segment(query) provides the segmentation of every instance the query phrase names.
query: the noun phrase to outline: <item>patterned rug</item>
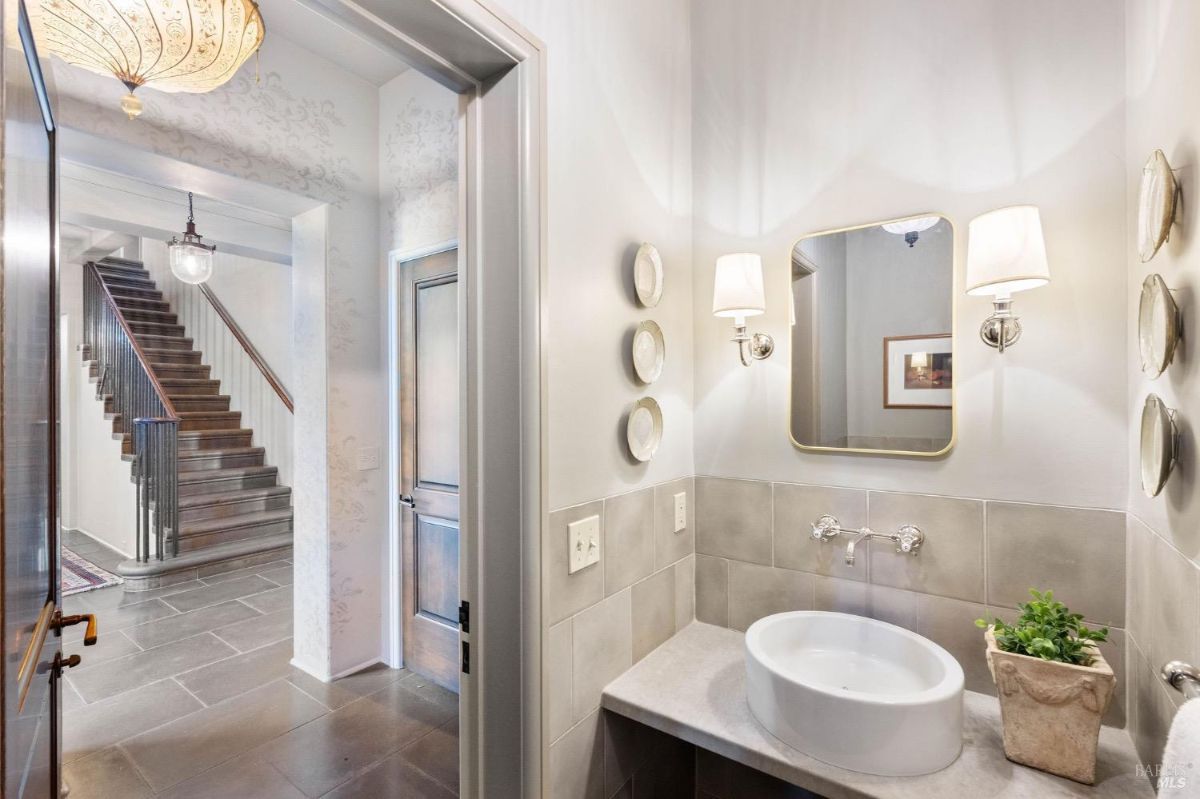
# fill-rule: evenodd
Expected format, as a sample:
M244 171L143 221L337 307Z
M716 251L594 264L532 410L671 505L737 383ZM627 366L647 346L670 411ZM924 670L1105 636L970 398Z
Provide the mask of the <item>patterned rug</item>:
M61 551L62 570L61 577L62 595L66 596L124 583L123 578L99 567L77 554L64 547Z

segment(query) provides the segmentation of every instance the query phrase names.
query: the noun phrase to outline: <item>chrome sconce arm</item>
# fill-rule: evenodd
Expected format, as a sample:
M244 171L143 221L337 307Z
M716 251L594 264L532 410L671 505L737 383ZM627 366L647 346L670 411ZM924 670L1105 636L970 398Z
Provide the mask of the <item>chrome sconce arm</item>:
M837 518L828 513L818 518L811 526L811 535L814 540L821 542L831 541L840 535L852 536L847 544L845 559L847 565L852 566L855 562L857 545L864 540L872 538L884 539L895 543L896 552L916 556L925 540L925 535L916 525L903 525L895 533L879 533L865 526L856 530L842 527Z
M750 367L752 360L764 360L774 352L774 341L770 335L762 333L748 334L746 324L735 325L735 334L732 341L738 345L740 359L743 366Z
M1007 347L1014 345L1020 338L1023 331L1019 318L1012 313L1012 299L1008 297L994 297L993 302L993 313L982 324L979 332L982 341L989 346L998 350L1000 354L1004 353Z

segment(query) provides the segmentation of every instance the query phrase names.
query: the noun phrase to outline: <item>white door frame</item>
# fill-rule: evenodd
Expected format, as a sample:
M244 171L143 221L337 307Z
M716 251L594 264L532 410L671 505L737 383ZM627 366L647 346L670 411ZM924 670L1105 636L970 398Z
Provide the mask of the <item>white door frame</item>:
M467 797L540 797L545 786L542 695L541 540L547 522L545 457L547 385L545 344L546 255L545 48L536 38L479 0L306 0L349 27L402 55L414 68L463 96L460 244L459 275L464 336L460 350L464 380L460 561L460 596L471 603L470 675L463 675L460 688L460 795Z

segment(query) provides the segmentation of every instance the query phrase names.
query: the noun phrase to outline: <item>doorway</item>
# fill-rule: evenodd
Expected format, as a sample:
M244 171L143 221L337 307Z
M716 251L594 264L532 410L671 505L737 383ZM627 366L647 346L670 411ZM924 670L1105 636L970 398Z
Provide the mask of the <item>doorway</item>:
M541 456L545 446L543 361L540 312L545 281L541 91L542 45L472 0L404 0L395 4L307 2L309 9L401 52L416 68L464 96L464 216L459 281L464 381L462 409L459 594L476 608L477 617L459 634L471 648L470 671L461 674L462 795L536 795L541 787L539 539L544 520ZM321 599L327 612L298 618L313 642L305 657L331 647L345 618L333 595L335 571L317 569L339 551L327 530L356 506L330 494L352 483L348 475L335 482L329 475L354 460L324 426L324 405L303 419L297 412L297 430L325 447L302 468L323 481L317 491L303 492L302 501L312 503L315 535L298 536L295 575L306 578L302 591ZM367 195L350 190L307 213L299 235L317 251L349 259L342 240L323 238L328 218L340 223L364 217L353 205ZM237 162L216 151L232 140L219 128L254 118L238 113L206 130L210 117L199 113L188 117L218 139L188 141L190 157L236 169ZM326 299L322 292L317 315L307 321L321 351L361 306ZM335 352L324 364L309 363L301 380L326 381L326 366L335 365L348 384L330 387L338 399L346 397L366 360L338 359ZM173 139L150 137L150 159L173 147ZM329 172L280 168L280 173L311 181ZM34 345L53 341L55 320L52 312ZM325 669L312 689L319 693L337 670ZM152 131L120 122L112 131ZM378 290L380 276L372 270L365 279ZM408 24L421 30L416 39L401 32ZM42 564L57 572L53 557L43 553ZM334 179L328 185L335 194L345 186ZM279 82L263 81L269 91L278 91ZM292 166L267 159L267 168ZM142 695L149 709L163 706ZM47 445L44 455L52 459L56 448ZM297 769L313 765L300 757ZM301 558L299 544L312 548ZM55 369L47 371L53 389Z

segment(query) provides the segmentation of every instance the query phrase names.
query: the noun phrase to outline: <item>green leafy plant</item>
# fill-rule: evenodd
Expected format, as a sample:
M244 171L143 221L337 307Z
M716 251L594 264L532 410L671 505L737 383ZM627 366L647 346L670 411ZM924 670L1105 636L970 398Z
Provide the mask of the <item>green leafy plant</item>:
M1107 640L1108 627L1092 630L1082 623L1083 615L1070 612L1067 607L1053 598L1053 591L1029 590L1034 600L1017 605L1020 614L1015 624L1009 625L995 617L990 623L984 619L976 619L976 625L982 629L992 625L997 645L1001 650L1047 660L1090 667L1095 662L1089 646Z

